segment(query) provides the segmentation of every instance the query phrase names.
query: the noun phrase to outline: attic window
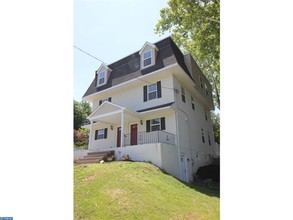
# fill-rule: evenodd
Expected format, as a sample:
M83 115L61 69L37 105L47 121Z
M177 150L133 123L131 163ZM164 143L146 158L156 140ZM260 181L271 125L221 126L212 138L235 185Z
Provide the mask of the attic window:
M100 72L98 75L98 85L102 85L105 84L105 72Z
M152 53L152 51L150 50L143 53L143 66L145 67L151 65Z

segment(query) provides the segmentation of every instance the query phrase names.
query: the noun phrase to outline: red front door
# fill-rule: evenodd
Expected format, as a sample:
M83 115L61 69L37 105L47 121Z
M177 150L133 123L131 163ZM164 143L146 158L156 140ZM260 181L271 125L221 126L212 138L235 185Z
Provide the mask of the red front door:
M117 130L117 147L120 147L121 145L121 127L118 127Z
M137 145L137 124L133 124L135 125L131 125L131 145Z

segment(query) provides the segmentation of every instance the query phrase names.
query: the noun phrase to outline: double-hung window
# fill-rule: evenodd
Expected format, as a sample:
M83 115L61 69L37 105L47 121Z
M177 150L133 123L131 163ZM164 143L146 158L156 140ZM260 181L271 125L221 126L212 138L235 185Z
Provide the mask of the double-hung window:
M105 72L100 72L98 75L98 85L102 85L105 84Z
M143 53L143 66L145 67L151 65L152 61L151 63L152 59L152 51L150 50Z
M185 91L183 87L181 87L181 92L182 100L185 104Z
M146 131L149 132L156 131L165 130L166 125L165 122L165 117L160 117L162 118L157 118L151 119L146 121Z
M195 104L194 99L191 95L191 101L192 109L195 110Z
M157 97L157 83L149 85L148 86L148 100L156 99Z
M205 142L205 138L203 129L201 129L202 141L204 144Z
M150 122L150 130L152 131L156 131L161 130L161 119L159 118L154 118L156 119L151 119Z
M208 90L208 88L206 84L205 85L205 89L206 95L209 95Z
M202 76L199 76L200 81L200 85L201 89L205 88L203 86L203 81L201 77Z
M95 140L100 139L106 139L107 137L107 128L103 129L100 129L95 131Z

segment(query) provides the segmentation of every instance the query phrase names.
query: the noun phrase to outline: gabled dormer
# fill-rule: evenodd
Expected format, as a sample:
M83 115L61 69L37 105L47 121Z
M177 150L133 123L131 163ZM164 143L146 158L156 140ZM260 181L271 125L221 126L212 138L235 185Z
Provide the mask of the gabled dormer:
M140 63L141 69L142 69L155 65L158 49L155 45L148 42L146 42L142 48L139 53L140 55Z
M107 84L107 82L112 71L112 69L111 69L103 63L96 72L96 76L95 80L96 82L95 81L96 87L97 87Z

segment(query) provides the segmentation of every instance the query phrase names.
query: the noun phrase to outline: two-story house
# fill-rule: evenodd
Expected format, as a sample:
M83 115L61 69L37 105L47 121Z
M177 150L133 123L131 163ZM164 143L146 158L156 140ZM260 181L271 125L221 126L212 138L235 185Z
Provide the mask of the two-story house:
M169 37L156 43L146 42L140 50L116 62L109 65L102 64L95 73L95 77L82 99L92 105L92 114L87 118L90 120L89 151L101 151L114 150L117 160L128 154L134 161L150 161L174 176L184 181L189 182L198 168L211 163L214 152L214 139L210 113L214 108L212 97L212 87L190 54L183 55L172 39Z

